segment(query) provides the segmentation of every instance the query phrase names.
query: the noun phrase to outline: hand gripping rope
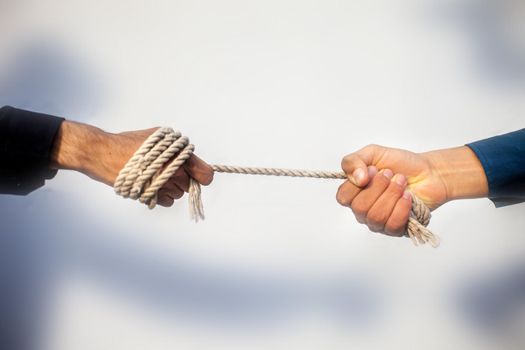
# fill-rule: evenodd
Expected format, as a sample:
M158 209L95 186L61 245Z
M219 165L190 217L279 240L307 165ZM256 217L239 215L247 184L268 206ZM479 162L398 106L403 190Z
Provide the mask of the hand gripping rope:
M163 186L190 157L194 150L194 145L189 143L189 139L171 128L164 127L157 130L151 135L146 140L130 159L120 172L115 182L114 187L116 193L125 198L137 199L152 209L157 205L157 193ZM348 179L344 172L319 171L271 168L265 168L243 167L224 165L211 165L215 172L255 175L280 176L327 179ZM418 198L412 193L412 207L405 235L411 238L415 245L429 243L434 247L439 246L439 238L427 228L431 216L429 208ZM204 218L204 214L200 186L194 179L190 179L189 198L190 215L196 222Z

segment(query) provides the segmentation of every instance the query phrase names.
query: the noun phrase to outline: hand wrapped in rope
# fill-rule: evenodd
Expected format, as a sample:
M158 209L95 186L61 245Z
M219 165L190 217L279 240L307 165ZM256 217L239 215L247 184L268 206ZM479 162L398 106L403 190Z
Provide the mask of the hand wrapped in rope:
M153 133L142 145L129 160L119 174L114 185L115 192L125 198L137 199L152 209L157 203L158 191L193 154L194 148L187 137L181 135L181 133L170 128L160 128ZM240 167L224 165L212 165L214 171L225 173L276 176L301 177L332 179L347 179L347 175L342 172L318 171L272 168ZM406 235L410 237L415 244L429 243L435 247L439 244L439 239L427 227L430 220L430 210L422 201L412 194L412 208L406 229ZM195 179L190 179L189 195L190 213L193 220L204 219L204 215L200 185Z

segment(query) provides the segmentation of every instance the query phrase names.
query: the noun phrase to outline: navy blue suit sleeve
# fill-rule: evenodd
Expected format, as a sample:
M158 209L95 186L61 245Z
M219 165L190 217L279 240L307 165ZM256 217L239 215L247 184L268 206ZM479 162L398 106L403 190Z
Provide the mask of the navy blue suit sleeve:
M0 109L0 194L8 194L25 195L44 185L46 179L52 179L58 171L50 169L50 157L55 138L62 122L63 118L22 110L7 106Z
M524 202L525 200L525 128L517 131L467 144L472 149L479 159L484 169L488 181L489 191L489 198L494 202L497 207Z

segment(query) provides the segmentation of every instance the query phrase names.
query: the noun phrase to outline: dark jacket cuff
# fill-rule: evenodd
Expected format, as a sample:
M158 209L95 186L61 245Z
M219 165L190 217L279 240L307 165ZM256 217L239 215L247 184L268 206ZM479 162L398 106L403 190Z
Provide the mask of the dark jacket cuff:
M61 124L65 119L49 115L27 111L7 106L0 109L0 159L2 166L0 170L0 193L25 195L44 185L46 179L52 179L58 171L50 169L50 159L54 141Z
M478 157L484 169L488 181L489 191L489 198L494 202L497 207L524 202L525 200L525 128L517 131L467 144Z

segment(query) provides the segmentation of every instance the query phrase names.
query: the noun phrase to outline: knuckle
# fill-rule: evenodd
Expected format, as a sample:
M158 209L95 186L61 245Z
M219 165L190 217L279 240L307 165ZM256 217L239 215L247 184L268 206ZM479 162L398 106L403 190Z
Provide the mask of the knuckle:
M183 168L179 168L172 176L171 178L174 179L178 179L182 178L185 172L184 172Z
M388 187L385 191L385 195L388 196L389 199L397 201L402 195L404 191L405 187L396 183L397 182L391 181Z
M166 207L168 207L172 205L172 203L170 203L170 199L166 197L163 197L159 199L157 203L158 204L161 206Z
M385 229L391 234L397 236L402 236L405 232L406 226L408 221L407 216L399 215L395 215L397 216L392 216L388 221L385 226Z
M351 202L351 207L355 215L358 216L366 217L368 213L368 207L364 201L358 200L354 200L352 204Z
M345 156L344 156L341 161L341 168L346 171L349 171L351 168L355 155L353 154L349 154Z
M388 235L400 237L404 235L405 227L406 226L398 223L387 223L387 224L385 227L385 231Z
M387 189L389 187L390 181L389 179L384 176L375 176L372 180L371 186L375 186L383 188L383 190Z
M189 189L189 181L187 180L182 179L178 181L175 181L175 186L170 188L171 190L171 192L179 192L179 190L181 190L187 192Z
M382 230L379 226L375 225L367 224L368 227L370 231L374 232L375 233L381 233L382 231Z
M397 174L392 178L390 186L392 191L398 192L402 193L407 186L407 182L405 177L401 175ZM401 183L397 182L399 181L403 181ZM405 180L404 181L401 179L405 178Z
M342 186L344 185L341 185L338 190L336 194L336 200L340 205L344 206L348 206L350 205L350 201L348 195L347 197L342 189Z
M188 182L189 178L189 176L184 172L178 172L174 175L173 179L177 184L184 183Z
M364 220L363 216L355 215L354 213L357 222L361 224L365 225L367 224L365 218Z
M387 219L384 214L383 214L379 211L377 211L373 210L375 211L370 211L367 216L367 222L372 225L377 225L384 226L385 222L386 224Z
M367 145L360 150L363 151L373 152L379 149L380 147L379 145L375 144L369 144Z
M386 193L390 183L390 180L388 179L384 176L380 174L379 174L375 176L374 176L368 186L370 187L374 187L375 189L376 190L381 192L381 194Z

